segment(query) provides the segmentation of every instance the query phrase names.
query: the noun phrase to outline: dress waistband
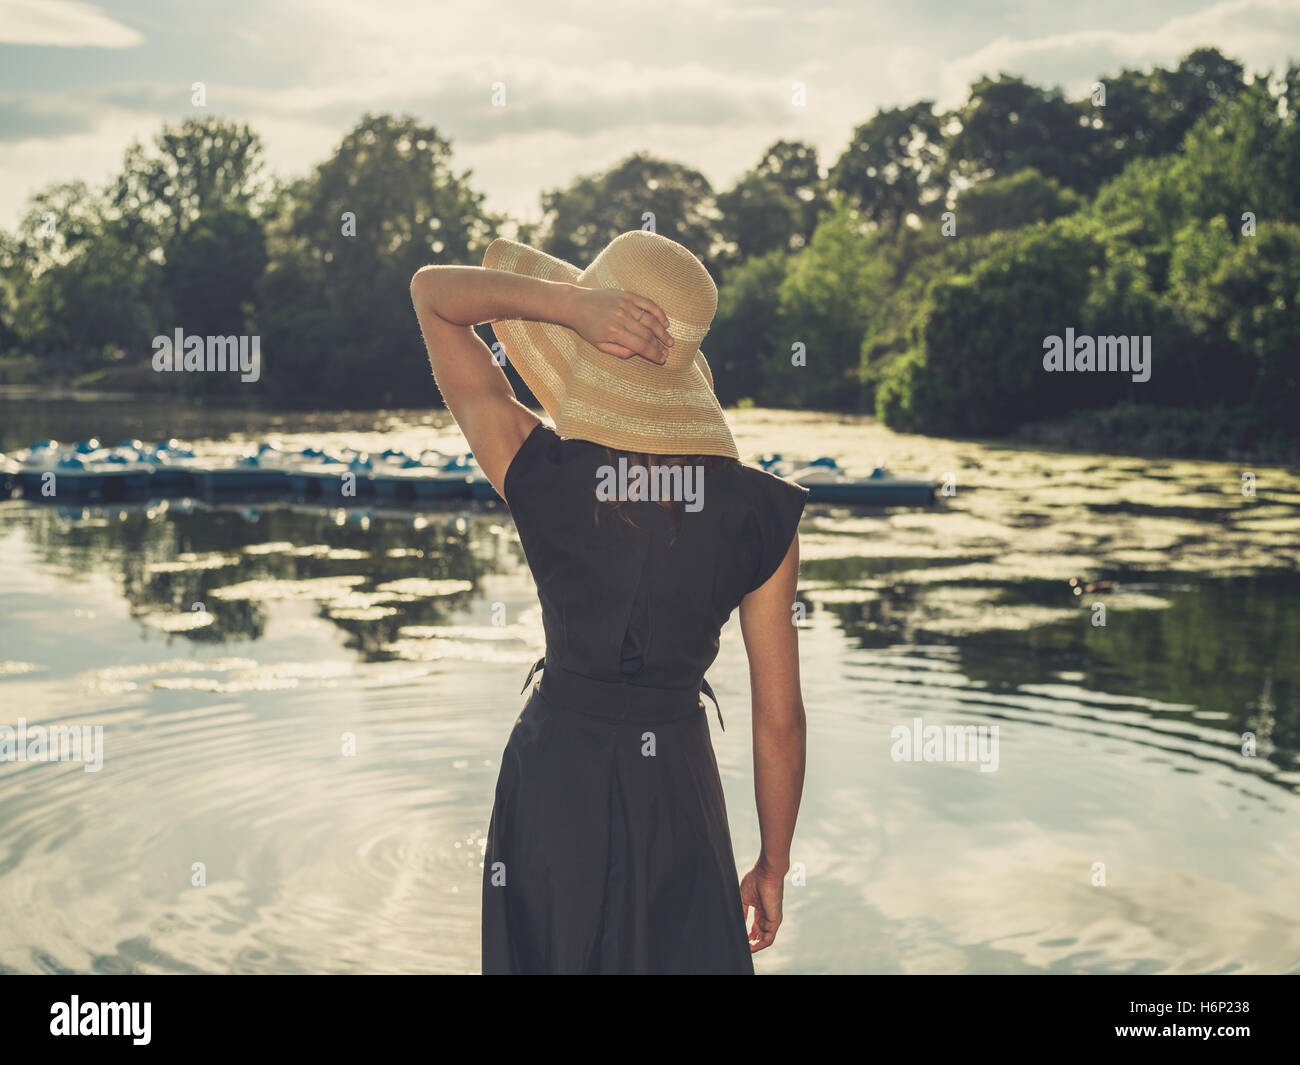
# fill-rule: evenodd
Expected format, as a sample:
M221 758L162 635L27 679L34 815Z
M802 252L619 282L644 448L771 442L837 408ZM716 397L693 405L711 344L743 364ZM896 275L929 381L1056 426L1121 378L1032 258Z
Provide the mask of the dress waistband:
M547 701L594 715L629 720L667 721L684 717L703 709L701 693L713 701L721 729L725 730L717 700L707 680L703 679L699 688L670 689L641 686L626 682L610 682L597 680L556 666L546 667L545 656L537 660L529 671L521 692L527 688L537 670L544 669L540 685L540 693Z

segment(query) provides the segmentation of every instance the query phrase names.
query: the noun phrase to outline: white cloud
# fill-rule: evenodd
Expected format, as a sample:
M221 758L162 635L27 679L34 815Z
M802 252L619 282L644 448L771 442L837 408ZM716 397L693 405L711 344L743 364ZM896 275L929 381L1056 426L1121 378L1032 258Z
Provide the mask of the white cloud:
M969 85L984 75L995 77L1000 72L1015 73L1036 84L1060 86L1073 96L1086 92L1096 78L1129 67L1170 66L1196 47L1211 46L1244 63L1248 72L1282 66L1291 58L1300 58L1300 5L1294 0L1225 0L1196 12L1173 17L1159 27L1146 31L1093 28L1020 41L1003 36L962 57L953 60L943 66L939 106L952 106L965 100Z
M72 0L0 0L0 43L7 44L73 47L127 48L143 44L145 39L141 34L106 15L93 5Z
M249 123L262 135L273 171L298 175L327 156L363 112L411 112L452 139L457 170L470 167L491 208L535 217L539 190L563 186L578 174L595 172L638 150L694 166L723 188L779 137L812 142L829 165L875 109L935 98L940 109L962 103L973 80L1002 70L1081 95L1095 79L1128 66L1171 65L1194 47L1211 44L1255 72L1300 55L1300 3L1295 0L1200 0L1202 10L1185 14L1189 0L1161 0L1140 10L1128 0L1100 0L1104 12L1065 11L1027 21L1005 0L949 8L943 0L904 0L868 6L836 0L656 0L653 17L620 2L592 8L586 0L552 0L544 12L524 0L501 0L499 7L431 5L425 0L386 0L380 15L371 0L233 0L238 12L215 22L180 17L170 36L182 40L211 39L214 57L207 81L210 112ZM129 56L100 51L90 77L64 77L65 68L88 66L82 54L40 52L39 70L0 78L0 225L10 225L30 192L50 181L78 176L97 181L118 162L131 136L149 140L162 124L188 115L189 68L169 66L161 38ZM137 44L139 37L90 6L63 0L0 0L0 41L43 31L45 43ZM490 86L500 80L508 87L508 106L489 107ZM790 106L790 83L808 84L808 107Z
M104 184L119 168L125 148L134 137L145 141L155 132L154 125L139 115L115 113L102 115L94 130L52 139L32 138L6 144L0 155L0 219L5 227L12 228L25 212L29 195L49 183L59 181L84 180L93 187Z

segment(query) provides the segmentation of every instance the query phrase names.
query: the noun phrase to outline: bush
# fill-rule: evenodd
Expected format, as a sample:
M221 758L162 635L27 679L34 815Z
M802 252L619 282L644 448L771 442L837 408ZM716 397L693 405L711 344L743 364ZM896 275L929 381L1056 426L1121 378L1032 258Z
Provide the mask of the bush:
M1064 188L1054 179L1045 177L1035 168L1027 168L1006 177L992 179L975 185L961 193L956 206L957 231L960 236L976 236L995 231L1016 229L1041 222L1048 222L1078 210L1084 203L1083 198L1071 189Z
M1044 338L1072 326L1079 332L1087 331L1085 309L1094 270L1105 264L1102 242L1084 228L1059 225L1021 231L1018 241L994 253L970 273L938 281L931 288L917 320L917 345L888 370L877 399L877 413L889 426L931 432L994 435L1009 432L1031 417L1073 409L1102 389L1096 377L1045 373L1042 364Z
M779 315L769 335L770 343L762 368L764 401L797 407L853 409L858 406L861 387L859 374L860 348L874 306L891 287L890 264L880 249L878 235L852 206L842 203L823 218L807 247L792 260L779 292ZM791 365L792 346L802 343L808 360L806 366Z
M779 291L786 274L787 257L782 251L774 251L748 260L728 271L726 284L719 289L719 304L713 325L700 347L711 367L719 400L724 403L760 395L764 360L770 356L772 334L777 321Z

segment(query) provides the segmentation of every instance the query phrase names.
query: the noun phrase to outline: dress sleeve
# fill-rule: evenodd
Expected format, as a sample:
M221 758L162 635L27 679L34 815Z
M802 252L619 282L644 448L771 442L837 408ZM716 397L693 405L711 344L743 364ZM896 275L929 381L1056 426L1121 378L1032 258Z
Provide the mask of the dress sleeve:
M526 493L525 486L533 480L530 474L543 459L543 453L552 442L558 440L556 432L543 422L539 422L531 431L522 443L507 469L503 481L504 496L508 507L513 508L523 502L523 497Z
M795 536L809 492L807 488L761 470L754 469L751 474L752 508L750 518L759 547L759 556L756 569L748 590L752 591L764 584L776 571L784 559Z

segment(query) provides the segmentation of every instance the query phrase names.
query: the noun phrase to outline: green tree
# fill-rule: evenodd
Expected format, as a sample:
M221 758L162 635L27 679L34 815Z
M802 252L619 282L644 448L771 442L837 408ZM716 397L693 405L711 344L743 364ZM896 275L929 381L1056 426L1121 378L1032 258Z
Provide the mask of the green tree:
M788 256L778 249L763 255L751 258L729 272L727 284L719 289L719 307L712 326L701 347L712 368L718 399L725 404L742 399L770 400L763 387L763 364L777 357L772 345L778 318L779 294L786 275Z
M945 278L970 272L1000 246L1015 239L1014 232L996 231L983 236L967 235L960 221L956 236L944 236L940 221L935 220L918 229L904 228L891 240L881 240L876 245L876 251L888 266L888 273L878 288L866 294L870 308L868 325L861 345L860 375L863 387L863 405L874 410L878 386L894 364L916 343L917 320L931 286Z
M457 174L450 168L451 144L434 129L408 116L366 115L314 174L286 190L270 233L273 267L260 294L268 393L281 400L302 396L328 396L359 405L411 403L437 394L413 325L408 288L412 273L428 263L478 263L499 219L484 212L482 194L471 189L468 172Z
M546 235L543 242L546 252L584 269L609 241L623 232L643 228L653 217L654 231L687 247L713 272L716 257L722 248L712 187L699 171L638 152L604 173L580 178L565 189L548 191L541 197Z
M1300 397L1300 225L1272 223L1256 238L1234 241L1222 220L1215 219L1208 234L1200 229L1185 231L1175 254L1171 294L1200 351L1204 395L1199 399L1250 404L1262 419L1272 424L1294 423Z
M944 147L940 118L934 114L932 101L922 101L906 107L883 109L855 129L849 145L830 170L828 185L852 198L867 218L891 231L897 231L911 214L920 215L934 208L946 188Z
M754 170L757 175L768 177L775 181L785 194L800 205L800 220L795 247L802 247L814 232L822 212L828 208L827 189L822 175L816 148L803 142L779 140L768 148Z
M21 347L50 361L66 355L93 362L114 348L147 353L147 341L156 331L157 315L152 311L157 265L139 251L118 221L112 218L104 197L82 182L56 184L34 195L13 239L8 275L12 293L12 327Z
M792 259L779 292L779 317L770 334L772 345L763 362L764 402L807 408L856 408L862 396L859 369L861 341L870 319L873 295L884 290L890 279L890 263L879 253L877 241L861 212L843 199L824 216L806 249ZM806 364L795 364L794 357L801 352Z
M721 217L719 225L722 236L735 250L729 262L760 256L772 251L791 252L801 240L801 203L789 196L772 177L751 173L742 177L733 188L718 196L717 205Z
M1096 147L1098 175L1111 177L1136 157L1166 155L1177 150L1189 129L1220 102L1234 98L1245 86L1242 66L1211 47L1190 52L1173 71L1158 66L1150 71L1127 69L1103 79L1106 94L1104 106L1093 108L1092 126L1099 134Z
M209 208L171 241L162 275L175 317L175 326L182 328L187 335L245 335L255 318L256 289L268 262L265 237L260 222L240 207ZM243 386L236 375L181 375L182 388L190 394L231 393Z
M1177 236L1185 217L1184 197L1173 181L1171 160L1167 158L1138 158L1118 176L1100 189L1096 198L1086 209L1087 216L1113 240L1129 244L1145 256L1153 290L1161 293L1167 284L1169 262Z
M1058 224L1018 231L1015 242L993 253L970 273L942 279L933 284L919 313L915 346L891 366L877 394L877 413L889 426L912 431L1003 436L1031 417L1048 417L1094 403L1099 382L1074 374L1048 374L1043 368L1044 337L1063 334L1066 327L1087 328L1085 309L1093 273L1105 264L1104 248L1098 239L1081 228Z
M958 236L976 236L999 230L1017 229L1030 224L1050 221L1078 210L1085 203L1082 197L1032 168L1027 168L1016 173L982 182L962 191L956 205Z
M1033 168L1067 188L1089 194L1096 188L1098 178L1095 158L1098 133L1090 125L1090 108L1068 101L1058 89L1046 90L1004 73L998 79L982 78L972 86L968 101L951 116L960 126L947 142L948 163L955 177L969 183Z
M1300 131L1294 111L1279 115L1279 102L1261 79L1210 112L1187 133L1182 152L1171 162L1170 179L1182 199L1180 215L1203 219L1222 218L1232 232L1241 232L1244 214L1249 211L1265 224L1273 219L1300 220Z
M717 196L718 230L723 245L711 262L719 268L714 280L721 282L735 264L774 251L793 253L805 246L827 204L826 187L820 173L816 149L800 142L778 141L768 148L756 166L741 176L733 187Z
M124 227L127 239L138 247L162 250L204 213L221 207L242 209L255 214L269 193L261 139L249 126L216 117L186 120L179 126L165 125L148 149L136 142L127 150L121 171L109 190L110 206Z
M1296 415L1300 408L1300 225L1280 223L1267 229L1258 239L1243 240L1210 281L1209 294L1213 306L1226 325L1228 336L1243 355L1254 376L1253 402L1273 424L1284 425L1295 435L1298 427Z

